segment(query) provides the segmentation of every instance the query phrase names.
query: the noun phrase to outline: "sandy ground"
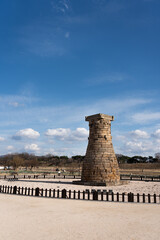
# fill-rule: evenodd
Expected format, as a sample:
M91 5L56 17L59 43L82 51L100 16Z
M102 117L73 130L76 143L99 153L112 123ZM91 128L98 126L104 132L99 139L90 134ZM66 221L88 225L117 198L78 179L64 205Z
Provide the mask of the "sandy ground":
M79 185L72 184L73 178L72 180L66 179L61 179L59 180L53 179L46 180L48 179L40 179L32 180L27 179L23 180L20 180L12 182L13 181L4 180L0 180L0 185L14 186L15 185L19 187L28 187L33 188L40 187L38 188L56 189L60 189L75 190L77 191L80 190L82 191L86 189L100 189L113 190L113 192L120 192L118 193L127 192L125 193L131 192L137 194L135 193L156 194L160 194L160 182L152 182L136 181L132 181L126 185L103 187L95 187Z
M72 200L39 198L33 197L13 196L15 195L0 194L0 227L1 231L0 236L0 240L8 239L9 240L62 240L62 239L69 240L102 240L106 239L117 240L155 240L159 239L160 233L160 205L121 203L97 202Z

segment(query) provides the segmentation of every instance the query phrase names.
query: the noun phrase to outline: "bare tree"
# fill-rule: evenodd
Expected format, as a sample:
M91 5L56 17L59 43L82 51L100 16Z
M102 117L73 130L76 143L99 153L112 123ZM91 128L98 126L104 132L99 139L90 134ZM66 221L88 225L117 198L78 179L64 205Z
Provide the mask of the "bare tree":
M17 170L18 167L23 166L24 162L24 159L18 156L19 155L14 155L16 156L13 156L13 158L10 162L10 166L11 166L15 169L13 170Z
M159 160L157 161L160 162L160 152L156 153L155 154L155 158Z

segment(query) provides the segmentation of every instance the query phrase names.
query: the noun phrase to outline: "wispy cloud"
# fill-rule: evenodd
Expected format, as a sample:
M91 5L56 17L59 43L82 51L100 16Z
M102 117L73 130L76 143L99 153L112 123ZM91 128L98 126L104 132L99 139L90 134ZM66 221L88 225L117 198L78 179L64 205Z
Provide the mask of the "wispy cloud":
M140 124L149 123L155 121L159 121L160 119L160 112L154 112L146 111L144 112L136 113L132 115L132 120Z
M93 5L96 9L97 8L101 10L101 12L109 13L107 14L111 13L111 14L119 12L125 8L126 7L123 2L124 1L112 0L107 1L105 0L92 0Z
M68 143L70 147L68 151L70 155L73 153L78 153L78 147L80 152L85 152L86 148L88 133L88 123L84 121L86 116L98 113L104 113L115 116L115 126L113 129L113 136L115 136L116 149L122 153L126 152L135 153L133 149L137 148L137 152L140 147L144 154L145 152L144 148L150 144L146 141L151 141L151 139L146 137L151 136L152 133L158 136L157 128L155 131L150 130L150 135L146 130L137 128L136 130L132 130L135 122L132 117L152 103L153 99L136 95L136 97L126 96L121 96L114 98L106 98L97 100L91 99L88 102L84 101L61 105L57 107L56 105L49 106L44 104L43 99L33 101L30 99L30 104L26 103L24 107L12 107L6 104L5 108L3 108L3 104L0 104L0 110L2 114L0 120L0 129L1 137L5 137L5 141L0 141L3 145L3 149L7 149L4 147L10 145L14 146L13 151L28 151L34 150L30 144L38 144L37 151L35 145L35 151L40 154L44 154L44 152L48 152L51 147L54 146L54 152L60 152L60 148L66 148ZM152 137L152 141L156 143L153 149L158 151L158 142L155 141L160 138ZM126 128L130 128L128 134L124 135ZM143 144L134 145L134 142L142 142ZM36 139L36 143L31 143L32 139ZM19 139L24 141L12 141L15 139ZM46 137L49 139L46 145ZM17 101L17 98L11 98ZM9 102L7 98L5 102ZM125 121L127 125L123 125ZM127 126L128 123L132 125ZM129 142L127 146L125 144Z
M70 33L68 32L65 33L65 38L69 39L68 38L70 37Z
M116 115L116 116L120 114L127 113L128 116L133 115L136 106L136 113L141 106L146 105L152 101L152 99L140 97L123 97L119 96L121 97L113 99L109 98L97 100L96 101L92 100L86 104L86 101L81 102L77 102L76 104L71 103L67 105L55 106L41 106L41 100L38 105L38 103L30 105L23 108L13 108L15 109L6 108L4 109L0 108L1 112L3 109L3 115L0 120L1 126L3 122L6 125L14 126L18 125L20 129L24 125L30 127L44 125L48 126L53 124L53 118L57 128L58 127L64 127L69 124L84 122L84 118L85 116L94 114L98 112L106 113L112 115Z
M42 35L36 34L38 35L31 35L26 38L21 38L21 43L26 47L27 51L36 55L43 57L61 56L65 54L66 52L65 48L64 48L63 44L59 44L61 43L55 38L50 36Z
M69 31L65 28L64 24L61 24L60 21L55 19L53 22L52 18L50 21L37 22L33 22L33 25L27 25L22 27L24 28L20 30L20 36L18 42L19 40L20 45L23 49L24 52L26 52L34 54L41 57L55 57L62 56L67 53L68 49L66 43L66 39L69 38Z
M7 146L7 150L14 150L14 147L12 145L8 145L10 146Z
M92 77L84 81L87 82L89 86L102 85L100 84L109 83L113 83L122 82L128 80L129 78L126 74L120 73L107 73L99 76L93 77Z
M105 12L112 13L116 13L123 10L124 8L125 10L125 6L121 1L113 0L111 1L107 1L107 2L104 7L103 9Z
M4 109L9 106L17 108L18 107L24 107L26 105L30 104L34 101L36 100L33 98L31 99L30 97L22 95L1 95L0 98L0 108L3 109Z
M52 0L51 3L51 5L53 9L54 10L59 13L63 13L64 14L69 11L71 11L71 4L70 0Z
M76 130L72 131L71 129L59 128L57 129L48 129L45 134L46 136L54 138L58 140L74 142L75 141L83 141L87 140L87 138L89 134L88 130L84 128L77 128Z
M25 105L22 104L17 103L19 102L11 102L8 104L14 107L23 106Z

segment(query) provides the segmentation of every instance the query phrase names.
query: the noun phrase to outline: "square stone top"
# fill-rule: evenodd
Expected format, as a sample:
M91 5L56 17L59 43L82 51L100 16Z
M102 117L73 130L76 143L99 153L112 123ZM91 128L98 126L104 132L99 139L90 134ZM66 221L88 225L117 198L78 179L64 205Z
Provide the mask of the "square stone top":
M112 121L114 120L114 116L107 115L105 114L100 113L98 114L87 116L85 117L85 121L89 121L99 119L104 119Z

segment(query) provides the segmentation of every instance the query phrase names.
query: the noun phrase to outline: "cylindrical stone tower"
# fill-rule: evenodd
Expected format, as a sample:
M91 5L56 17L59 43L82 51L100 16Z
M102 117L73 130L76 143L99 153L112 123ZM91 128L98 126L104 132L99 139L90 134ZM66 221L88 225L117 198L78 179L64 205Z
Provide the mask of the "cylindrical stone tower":
M111 130L111 123L114 119L114 117L112 116L107 115L103 114L95 114L97 115L88 116L84 119L89 122L89 140L85 158L83 164L82 173L82 177L81 181L85 183L89 183L91 185L116 185L120 183L120 177L118 164L114 151L112 143Z

